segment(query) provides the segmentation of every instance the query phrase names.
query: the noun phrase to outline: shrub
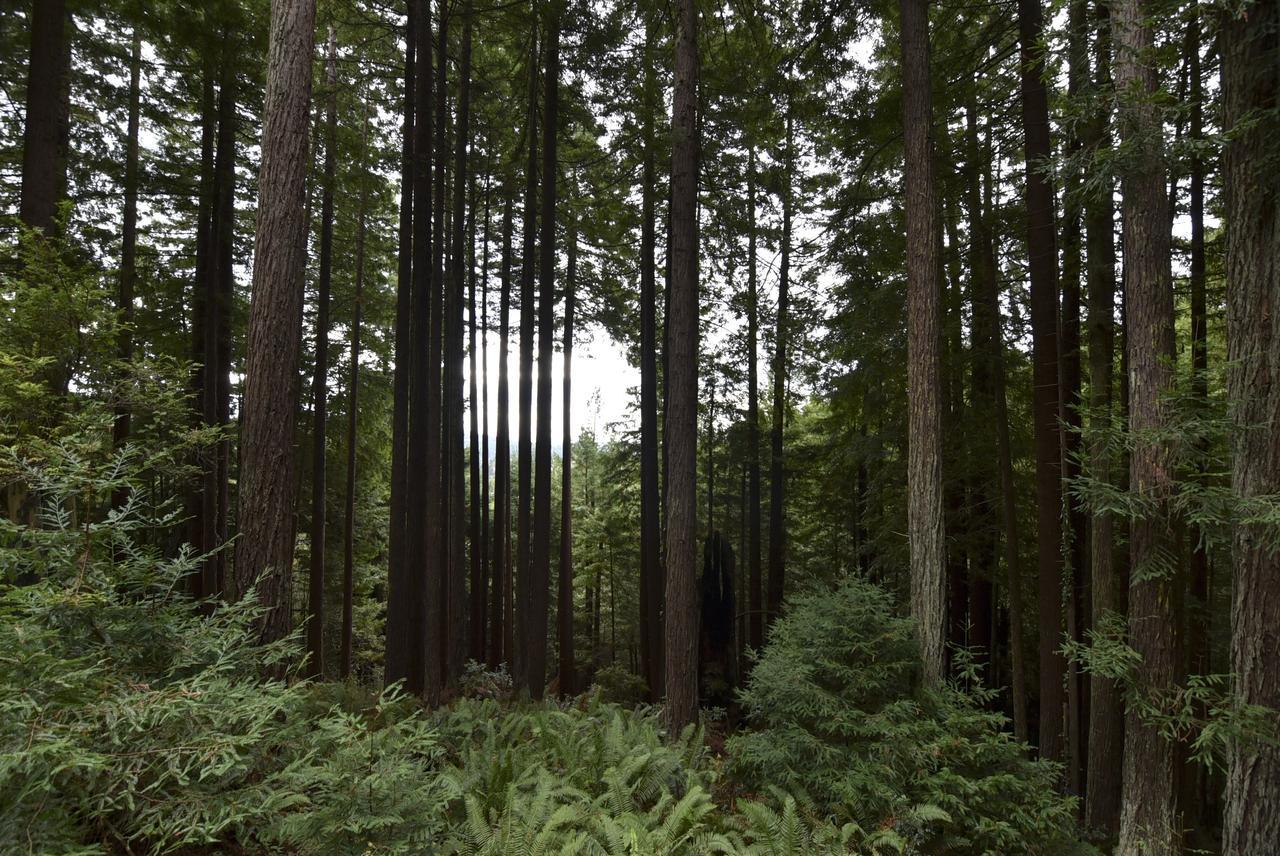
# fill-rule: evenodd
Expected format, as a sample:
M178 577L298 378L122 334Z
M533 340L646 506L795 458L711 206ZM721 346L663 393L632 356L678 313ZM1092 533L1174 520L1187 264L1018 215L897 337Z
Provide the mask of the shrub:
M982 708L971 694L955 684L926 692L918 688L918 663L911 622L895 613L890 595L862 579L847 578L833 591L819 591L795 599L786 615L777 622L741 696L754 729L730 739L731 770L757 789L771 784L790 793L815 812L875 833L883 846L921 852L976 853L990 852L1063 853L1072 848L1073 803L1057 794L1058 767L1033 760L1003 729L1003 717Z

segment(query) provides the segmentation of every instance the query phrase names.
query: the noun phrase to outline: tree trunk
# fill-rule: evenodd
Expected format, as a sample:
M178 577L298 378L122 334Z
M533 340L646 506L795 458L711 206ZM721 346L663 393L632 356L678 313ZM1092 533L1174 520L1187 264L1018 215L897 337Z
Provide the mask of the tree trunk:
M574 577L572 531L572 477L571 376L577 257L576 220L571 214L567 224L567 272L565 294L563 377L562 382L562 475L558 596L558 641L560 664L559 672L561 694L567 698L577 690L577 683L574 644L574 604L573 593Z
M468 462L469 466L469 516L470 610L468 619L470 659L478 663L485 662L487 574L488 568L484 560L485 544L482 533L481 460L479 374L475 255L476 232L475 213L475 180L473 174L470 180L469 196L468 257L468 336L469 384L468 397L470 429ZM487 481L487 466L484 475Z
M1040 667L1039 748L1041 758L1064 760L1063 692L1065 664L1060 652L1062 624L1061 591L1062 568L1061 541L1062 468L1060 431L1057 250L1055 236L1053 189L1045 169L1052 156L1042 47L1043 15L1039 0L1018 0L1018 17L1021 53L1021 91L1027 214L1027 246L1031 286L1031 321L1033 345L1033 406L1037 512L1039 662Z
M543 133L542 210L540 244L540 276L538 302L537 426L536 431L532 561L531 570L530 635L528 639L529 688L533 699L541 700L546 683L547 629L549 602L551 496L551 421L555 286L555 229L557 180L556 142L559 69L559 20L554 9L547 24Z
M70 40L68 32L70 19L64 0L35 0L31 19L31 44L29 58L23 143L22 181L19 215L23 225L53 235L59 203L65 198L67 190L67 161L70 106Z
M758 650L763 647L764 610L761 555L760 470L759 464L758 343L758 312L755 204L755 151L753 142L748 142L748 184L747 188L748 224L747 351L747 411L746 415L748 483L748 547L747 560L750 588L749 645ZM773 614L774 606L771 596L768 603L769 613Z
M359 174L360 187L359 191L355 245L355 287L350 352L350 369L347 400L346 476L344 526L344 558L341 638L340 645L340 677L344 680L350 679L352 670L353 647L354 554L355 503L359 385L359 363L361 356L361 334L365 264L366 223L368 202L368 177L365 173L369 125L369 114L367 106L362 123Z
M235 560L237 593L241 598L253 590L265 610L257 625L259 639L272 642L288 634L291 624L291 580L294 546L296 471L294 441L298 399L297 372L301 340L300 325L305 254L304 204L315 9L315 0L272 0L251 303L246 353L245 390L240 432L239 521Z
M509 349L513 211L512 193L509 181L503 181L504 209L503 214L500 282L498 384L497 393L493 545L494 565L494 588L492 600L492 627L489 658L490 668L504 663L510 668L512 661L512 574L510 550L510 509L511 503L510 480L509 395L508 357Z
M417 344L410 336L413 317L412 286L414 225L413 220L415 156L415 69L417 0L408 0L407 9L402 116L402 141L395 328L391 466L389 500L387 613L385 635L384 680L387 684L410 679L410 653L415 644L410 631L411 602L420 587L411 577L407 561L410 537L418 537L420 522L410 526L406 516L409 505L408 455L411 363ZM417 692L422 688L417 680Z
M671 221L671 278L668 317L668 401L663 432L667 454L665 629L665 663L666 697L664 721L673 736L697 719L697 644L698 640L696 462L699 291L697 195L700 144L697 119L698 61L696 4L691 0L678 0L676 12L674 90L672 124Z
M118 334L117 355L121 365L119 374L121 386L116 395L124 395L128 377L128 366L133 360L134 287L136 276L137 216L139 155L141 36L135 27L132 38L125 147L125 168L121 258L118 287L118 306L120 329ZM131 403L125 400L117 404L113 429L113 444L118 449L128 441L131 428ZM128 489L120 488L113 493L112 507L120 508L127 500Z
M1227 313L1230 371L1228 389L1234 426L1232 483L1235 494L1250 505L1280 492L1280 335L1277 325L1280 294L1280 188L1274 158L1277 131L1277 94L1280 90L1280 9L1275 0L1258 0L1244 14L1226 19L1222 35L1224 128L1235 131L1246 116L1256 117L1256 123L1230 138L1225 151L1223 185L1226 189L1227 257ZM1272 530L1262 523L1237 524L1232 542L1236 577L1233 595L1231 661L1235 692L1241 702L1268 707L1273 717L1280 704L1280 564ZM1249 744L1241 740L1231 746L1227 779L1223 853L1233 856L1280 852L1280 749L1274 744Z
M531 39L528 74L527 159L525 178L520 300L519 409L517 528L517 547L513 571L516 585L515 610L517 643L512 650L513 680L516 691L529 692L529 647L531 643L531 582L532 482L533 458L532 441L534 302L534 284L537 181L537 74L539 53L535 34Z
M316 679L324 676L324 617L326 530L326 471L328 368L328 343L333 250L337 80L336 31L331 24L328 30L326 78L328 84L322 198L320 251L316 306L314 368L312 383L313 411L311 539L307 632L308 662L307 674Z
M939 344L940 331L938 281L938 227L934 181L932 116L927 5L923 0L899 0L902 18L903 106L907 227L909 440L908 485L908 533L911 561L911 610L920 642L924 681L929 686L944 680L946 619L944 534L942 501Z
M653 15L648 15L646 21L642 128L644 149L642 167L640 273L640 556L640 649L641 671L649 689L649 701L655 703L660 699L663 683L661 679L662 649L662 590L660 550L657 383L656 204L655 103L655 71L653 51L657 38Z
M1108 181L1107 186L1087 199L1084 213L1086 230L1091 440L1089 452L1090 477L1102 483L1111 483L1115 473L1108 434L1112 430L1115 291L1115 252L1112 189ZM1101 831L1109 838L1118 834L1122 779L1114 759L1123 756L1123 699L1117 682L1096 675L1090 677L1090 695L1088 755L1085 795L1085 825ZM1124 616L1124 598L1121 576L1114 561L1113 517L1105 511L1096 511L1090 524L1091 622L1096 628L1111 614ZM1093 87L1105 92L1111 86L1109 20L1104 4L1099 12ZM1093 152L1111 145L1107 111L1099 110L1087 123L1085 146Z
M791 238L793 210L792 184L794 163L792 109L789 95L786 108L782 198L782 217L781 250L773 368L773 390L771 440L769 563L768 581L771 609L770 621L776 618L785 594L785 564L786 548L784 431L786 414L787 352L789 312L789 289Z
M490 462L489 393L487 336L489 331L489 266L491 175L486 167L482 237L481 286L480 367L481 386L480 390L481 426L480 452L481 460L481 496L480 552L481 576L484 585L480 593L482 600L488 597L489 580L494 580L493 591L498 592L498 572L495 566L496 553L491 553ZM497 621L496 608L491 612L485 604L481 608L484 618L480 622L480 645L486 656L480 660L495 668L497 662L491 650L486 649L489 639L487 633L490 621Z
M1181 853L1181 824L1177 803L1179 768L1176 746L1142 715L1142 706L1168 703L1168 694L1177 689L1183 668L1177 623L1178 569L1168 558L1173 555L1173 463L1171 442L1158 433L1169 429L1168 394L1173 389L1174 307L1170 265L1170 240L1161 119L1156 103L1157 77L1150 57L1154 40L1150 19L1153 9L1139 0L1123 0L1113 7L1117 45L1116 88L1121 139L1131 150L1121 177L1127 305L1126 334L1130 378L1129 414L1133 445L1130 466L1130 493L1143 507L1131 523L1130 546L1133 571L1129 593L1129 643L1139 656L1126 713L1122 809L1118 853Z
M212 408L210 412L214 423L226 430L230 423L231 390L232 332L235 281L234 264L235 243L236 139L238 128L236 75L231 64L224 64L218 102L218 126L214 180L215 202L211 227L212 277L209 293L214 306L211 352L213 371L211 382ZM224 434L214 449L213 528L214 544L221 545L228 541L230 526L231 440ZM226 591L227 550L222 550L214 557L211 596L223 596Z

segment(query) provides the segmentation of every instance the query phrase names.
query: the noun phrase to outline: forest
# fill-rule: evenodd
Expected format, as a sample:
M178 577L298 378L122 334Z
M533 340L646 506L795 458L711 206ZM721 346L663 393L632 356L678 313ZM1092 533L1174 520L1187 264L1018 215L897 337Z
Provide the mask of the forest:
M0 7L0 846L2 854L1046 854L1280 854L1280 0L205 0L6 0Z

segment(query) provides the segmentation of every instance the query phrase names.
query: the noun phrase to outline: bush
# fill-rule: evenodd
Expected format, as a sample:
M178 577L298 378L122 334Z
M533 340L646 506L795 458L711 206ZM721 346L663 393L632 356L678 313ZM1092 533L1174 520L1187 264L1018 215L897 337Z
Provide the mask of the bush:
M983 853L987 852L1064 853L1072 850L1073 802L1058 795L1056 765L1029 760L1026 749L1003 731L1004 718L981 707L972 693L954 684L928 692L917 688L919 667L911 621L896 615L889 594L862 579L848 578L835 589L798 597L771 630L771 636L741 696L754 729L730 739L731 770L756 789L772 785L790 793L815 812L875 833L881 846L913 852Z
M593 691L601 700L629 707L634 707L644 704L648 698L648 685L642 677L623 666L611 665L597 670L594 677Z

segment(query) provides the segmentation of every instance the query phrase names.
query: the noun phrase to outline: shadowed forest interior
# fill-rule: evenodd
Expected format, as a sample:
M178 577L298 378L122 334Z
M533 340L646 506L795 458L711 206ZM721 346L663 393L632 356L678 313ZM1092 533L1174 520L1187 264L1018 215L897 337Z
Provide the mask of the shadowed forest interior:
M210 0L11 0L0 5L0 844L4 853L914 854L1280 854L1280 0L663 0Z

